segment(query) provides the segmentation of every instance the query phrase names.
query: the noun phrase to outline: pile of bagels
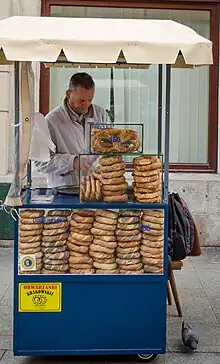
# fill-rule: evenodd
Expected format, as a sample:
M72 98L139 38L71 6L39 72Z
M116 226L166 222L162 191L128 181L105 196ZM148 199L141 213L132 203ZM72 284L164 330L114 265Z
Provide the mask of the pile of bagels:
M157 210L145 209L142 214L142 230L141 251L140 249L144 271L146 273L154 273L154 274L163 272L163 263L164 241L164 214L163 210Z
M80 209L76 209L73 213L70 220L70 232L67 243L69 251L69 272L72 274L92 274L96 272L93 266L93 260L89 253L89 249L91 245L93 240L93 236L91 230L93 225L95 212L92 210Z
M102 156L99 160L100 167L101 185L102 196L104 202L128 202L128 196L126 192L128 185L125 179L125 164L121 155L117 155L115 156Z
M116 261L119 267L119 273L124 274L139 274L143 273L143 265L141 261L140 248L142 235L140 229L140 225L141 221L140 218L141 210L122 210L124 211L119 211L119 215L116 232L117 240L117 257Z
M103 209L76 209L72 211L63 209L46 211L36 209L20 210L19 231L19 254L23 256L31 254L36 256L36 271L23 270L19 273L50 274L63 274L67 273L74 274L137 274L150 273L154 274L163 272L164 230L164 215L163 210L147 209L124 209L119 211Z
M133 159L134 172L132 172L133 177L133 181L134 195L137 201L141 203L161 203L161 160L156 156L147 156L143 155Z
M67 240L69 233L69 223L68 218L72 212L69 210L64 210L52 210L48 211L47 215L44 219L42 242L43 261L43 265L42 274L63 274L67 273L69 268L68 261L69 253L67 249Z
M116 257L116 252L117 242L115 233L116 231L118 216L118 212L106 210L98 209L95 212L95 218L91 232L93 236L93 241L90 247L89 253L93 260L93 265L96 270L96 274L113 274L119 273L117 268Z
M19 242L18 247L20 256L35 255L36 259L36 271L30 271L27 269L28 273L40 274L43 264L42 260L43 256L42 247L41 248L42 240L43 222L44 210L29 209L20 211L19 230ZM21 269L19 261L19 274L25 273L25 268Z

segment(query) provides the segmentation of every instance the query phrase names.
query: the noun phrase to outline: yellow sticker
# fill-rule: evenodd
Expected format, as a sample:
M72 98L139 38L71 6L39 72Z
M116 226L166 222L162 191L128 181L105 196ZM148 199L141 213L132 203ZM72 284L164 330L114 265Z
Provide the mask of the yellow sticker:
M61 312L62 308L62 284L54 282L50 283L41 282L39 283L19 283L19 312Z

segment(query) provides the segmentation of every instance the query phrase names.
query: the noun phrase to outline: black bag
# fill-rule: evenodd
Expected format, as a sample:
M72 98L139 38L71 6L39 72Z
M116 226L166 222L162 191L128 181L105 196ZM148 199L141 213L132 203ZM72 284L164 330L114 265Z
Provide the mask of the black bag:
M183 260L189 254L192 249L192 235L191 231L192 227L189 221L189 215L187 207L183 206L181 199L177 193L170 193L168 201L169 208L168 239L168 252L172 260Z

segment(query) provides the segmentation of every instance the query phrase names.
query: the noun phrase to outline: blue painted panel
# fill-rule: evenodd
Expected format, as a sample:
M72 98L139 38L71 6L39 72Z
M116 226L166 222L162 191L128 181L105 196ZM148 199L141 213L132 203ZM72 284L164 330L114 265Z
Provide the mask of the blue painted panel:
M65 354L71 353L76 354L109 353L128 352L143 352L147 349L151 352L165 352L166 334L166 287L164 283L149 283L135 282L131 283L102 282L93 284L63 283L63 309L61 313L16 313L16 325L17 333L16 337L15 354L19 351L39 354L40 352L45 354L52 351L54 355L58 352Z

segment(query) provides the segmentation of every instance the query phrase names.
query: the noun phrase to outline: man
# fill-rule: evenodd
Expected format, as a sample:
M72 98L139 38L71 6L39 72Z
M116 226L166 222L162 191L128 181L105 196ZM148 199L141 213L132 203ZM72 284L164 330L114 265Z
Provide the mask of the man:
M89 153L91 123L109 123L108 117L103 108L96 105L92 104L95 92L95 84L91 76L86 73L76 73L71 78L69 84L69 88L63 103L50 112L46 117L52 141L56 146L56 153L51 154L51 160L47 163L35 162L38 170L48 174L48 187L52 188L67 185L79 185L79 154ZM88 158L85 158L83 169L89 168ZM80 161L80 168L82 168L81 159Z

